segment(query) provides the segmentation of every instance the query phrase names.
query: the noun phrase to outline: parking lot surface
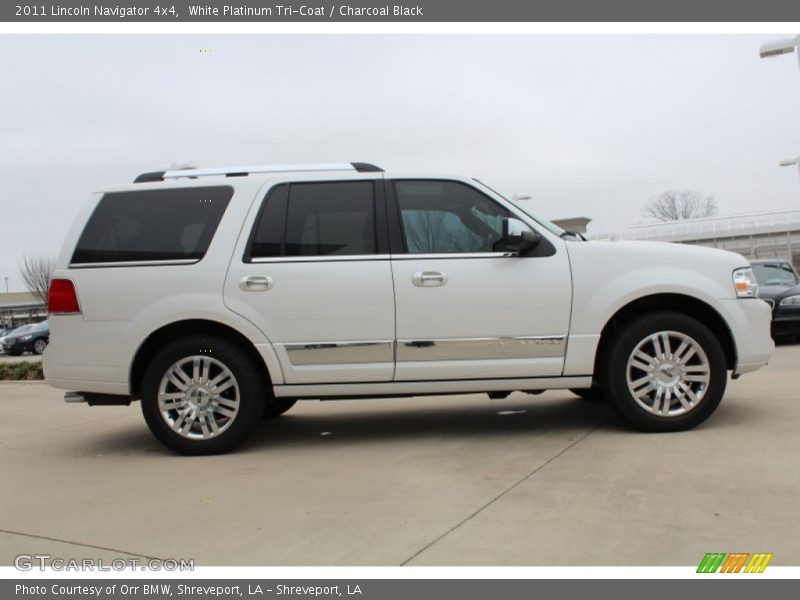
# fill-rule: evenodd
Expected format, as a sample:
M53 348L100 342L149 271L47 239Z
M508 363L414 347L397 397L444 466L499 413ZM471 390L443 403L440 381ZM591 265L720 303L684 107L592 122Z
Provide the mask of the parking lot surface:
M768 368L730 382L726 398L712 419L693 431L661 435L630 432L605 404L579 400L566 391L533 396L519 393L498 402L479 395L364 401L302 402L280 419L266 422L235 455L183 458L167 452L149 435L138 408L64 405L61 392L42 384L0 384L0 564L9 565L19 553L47 553L60 558L110 558L122 557L193 558L198 565L696 565L706 552L772 552L774 565L800 565L800 346L782 346Z

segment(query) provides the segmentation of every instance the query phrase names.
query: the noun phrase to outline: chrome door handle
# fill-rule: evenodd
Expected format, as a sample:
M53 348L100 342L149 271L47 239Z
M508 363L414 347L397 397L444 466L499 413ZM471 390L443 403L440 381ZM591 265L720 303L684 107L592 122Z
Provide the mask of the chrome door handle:
M445 285L447 281L447 275L444 273L436 271L420 271L422 272L417 272L412 275L412 282L415 286L422 287L433 287Z
M239 288L243 291L265 291L271 289L274 283L272 278L267 276L245 276L240 279L239 284Z

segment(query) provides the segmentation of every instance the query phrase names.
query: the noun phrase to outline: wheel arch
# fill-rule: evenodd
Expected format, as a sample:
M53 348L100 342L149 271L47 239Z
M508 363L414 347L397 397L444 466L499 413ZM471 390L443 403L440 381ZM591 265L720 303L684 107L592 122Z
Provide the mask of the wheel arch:
M721 344L725 355L726 365L729 370L735 369L737 361L736 345L733 335L725 320L718 311L706 302L695 297L676 293L659 293L638 298L621 307L607 322L601 332L600 338L595 356L594 369L595 378L601 371L601 365L604 357L615 334L623 326L632 319L647 313L661 311L671 311L681 313L698 320L708 327Z
M135 397L139 395L145 370L150 361L164 344L179 337L198 334L216 335L234 342L252 357L257 365L262 369L267 382L271 385L274 380L264 359L251 340L235 328L217 321L206 319L186 319L165 325L153 331L140 345L136 352L132 362L129 377L130 394Z

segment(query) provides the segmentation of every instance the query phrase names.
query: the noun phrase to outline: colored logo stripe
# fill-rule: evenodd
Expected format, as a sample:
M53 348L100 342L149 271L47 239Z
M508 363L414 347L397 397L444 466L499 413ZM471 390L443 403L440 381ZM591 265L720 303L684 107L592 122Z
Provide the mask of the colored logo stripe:
M763 573L773 556L771 553L760 553L758 554L753 554L744 571L746 573Z
M742 568L749 557L749 553L730 553L727 557L721 567L720 573L738 573Z
M721 573L763 573L773 556L771 553L757 553L753 554L745 553L706 553L695 572L700 573L715 573L719 571Z
M725 553L707 553L701 562L696 572L701 573L716 573L726 555Z

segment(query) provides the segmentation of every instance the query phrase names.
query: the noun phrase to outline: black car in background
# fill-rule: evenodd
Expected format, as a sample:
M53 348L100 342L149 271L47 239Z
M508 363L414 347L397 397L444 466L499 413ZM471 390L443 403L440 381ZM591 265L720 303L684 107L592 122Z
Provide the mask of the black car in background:
M769 260L755 260L751 263L759 285L759 297L769 303L773 307L772 336L777 339L800 336L800 276L788 260L776 259Z
M18 356L25 352L30 352L41 355L49 342L50 330L48 321L44 321L29 327L24 326L14 330L3 338L3 351L7 354L13 356Z

